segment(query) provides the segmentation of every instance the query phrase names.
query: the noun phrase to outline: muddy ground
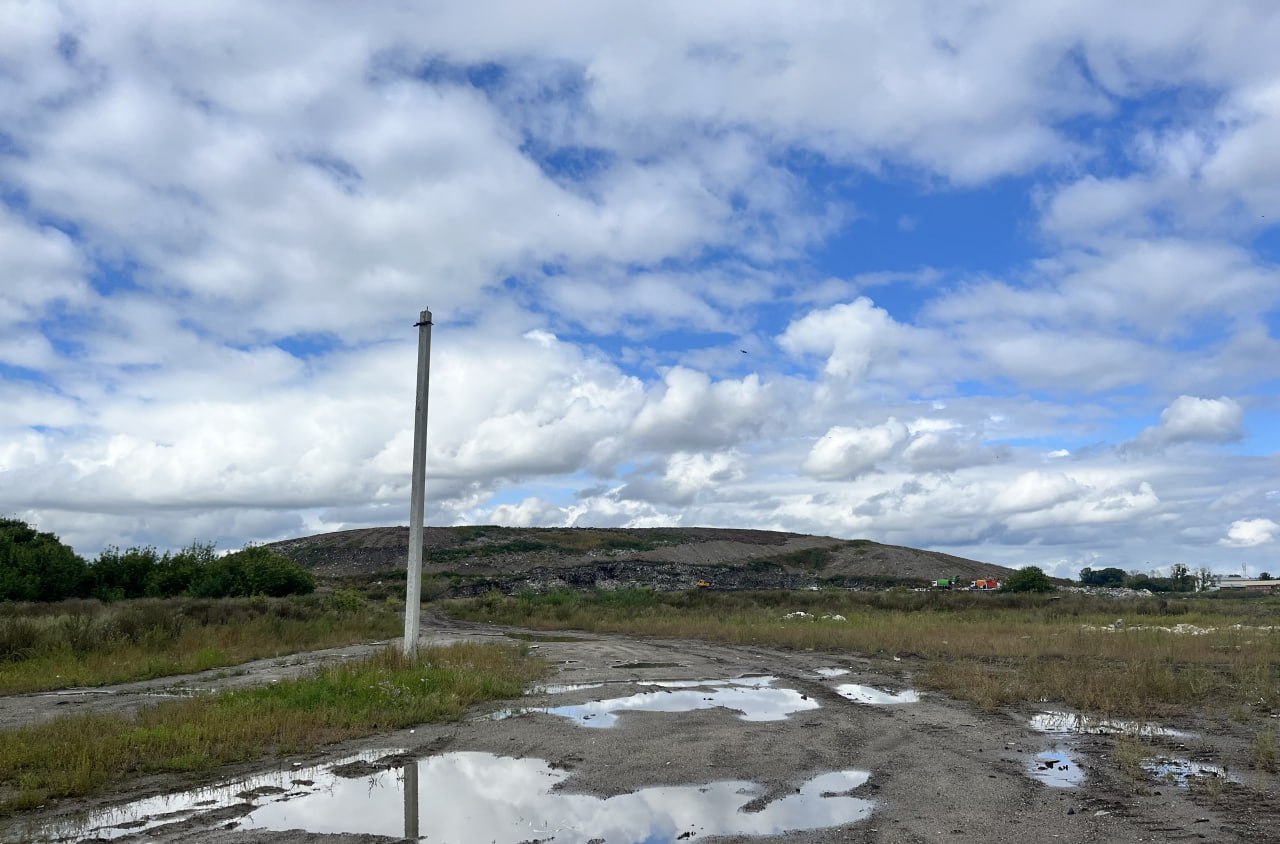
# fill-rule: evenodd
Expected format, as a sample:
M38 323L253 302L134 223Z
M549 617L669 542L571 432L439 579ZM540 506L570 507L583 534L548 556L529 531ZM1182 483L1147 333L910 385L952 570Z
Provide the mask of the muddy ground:
M824 772L858 769L871 774L851 795L873 801L871 816L850 824L771 838L728 836L715 841L876 842L989 842L1280 841L1280 798L1275 775L1241 769L1238 782L1209 793L1161 782L1135 783L1112 760L1113 739L1102 735L1071 738L1074 761L1086 774L1078 788L1050 788L1026 774L1032 757L1056 741L1027 727L1032 710L991 714L930 693L911 704L872 707L837 695L836 685L853 682L893 691L911 688L915 663L853 656L583 634L523 637L553 666L550 684L605 684L598 688L552 694L534 689L519 701L489 704L459 724L429 725L334 747L305 757L233 770L220 781L266 770L321 766L366 750L403 751L385 764L461 751L482 751L504 757L545 760L567 775L558 792L611 797L654 786L701 786L728 780L755 782L764 790L748 809L761 810ZM722 707L681 713L627 712L609 729L592 729L541 711L494 720L494 712L574 704L654 690L644 683L659 680L710 680L764 674L776 676L775 687L793 689L819 705L777 721L745 721ZM290 676L326 661L351 658L378 646L371 644L254 663L240 668L93 691L0 698L0 726L8 727L70 712L127 710L155 701L159 695L228 687ZM243 818L254 803L249 798L140 832L112 831L123 842L320 842L338 844L402 840L394 837L249 829ZM166 775L128 784L101 798L56 807L0 822L0 841L39 840L40 825L191 786L193 782ZM431 618L424 620L423 643L469 640L510 642L525 634L512 629ZM1242 757L1241 737L1215 736L1198 724L1168 724L1200 735L1152 740L1172 753L1218 758L1225 749ZM830 679L814 673L817 668L846 668L850 674ZM711 840L693 828L676 840ZM377 764L348 771L366 777ZM528 841L555 841L544 833ZM559 840L585 840L564 832Z

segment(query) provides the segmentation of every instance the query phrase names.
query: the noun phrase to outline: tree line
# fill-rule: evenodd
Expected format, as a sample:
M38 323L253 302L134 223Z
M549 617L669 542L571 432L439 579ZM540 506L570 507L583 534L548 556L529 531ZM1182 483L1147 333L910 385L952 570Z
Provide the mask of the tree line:
M234 553L219 555L212 544L195 543L180 551L159 553L154 547L106 548L92 562L81 557L52 533L40 531L18 519L0 517L0 601L55 601L70 598L97 598L108 601L128 598L188 596L199 597L279 596L311 593L315 587L314 576L295 562L266 548L253 546Z
M1087 586L1120 587L1135 589L1145 589L1152 592L1192 592L1206 589L1213 585L1213 575L1206 567L1197 572L1192 572L1186 565L1177 564L1172 567L1170 576L1164 577L1136 572L1128 572L1116 567L1108 567L1097 569L1086 567L1080 571L1080 583Z

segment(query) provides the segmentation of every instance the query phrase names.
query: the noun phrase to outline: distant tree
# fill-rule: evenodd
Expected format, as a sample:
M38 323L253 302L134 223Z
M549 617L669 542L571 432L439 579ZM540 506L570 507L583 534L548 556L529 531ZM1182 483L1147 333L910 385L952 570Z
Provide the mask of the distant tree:
M1162 578L1140 573L1136 573L1128 576L1123 582L1123 586L1130 589L1139 590L1145 589L1151 592L1169 592L1174 591L1175 583L1169 578Z
M1081 570L1080 581L1083 585L1106 587L1118 587L1123 585L1127 575L1122 569L1114 567L1109 567L1101 569L1094 569L1086 568Z
M1196 571L1196 585L1197 591L1204 591L1212 588L1215 584L1215 579L1213 573L1209 568L1202 566Z
M0 600L53 601L71 597L82 597L87 594L88 585L85 561L52 533L40 532L23 521L11 518L0 518Z
M1046 574L1039 567L1029 566L1019 570L1012 575L1000 586L999 591L1004 592L1045 592L1054 591L1055 587Z
M1173 566L1171 572L1171 579L1174 584L1174 591L1183 592L1190 592L1195 590L1196 586L1196 578L1185 564L1179 563Z
M1271 580L1273 579L1271 574L1264 571L1259 574L1259 580Z

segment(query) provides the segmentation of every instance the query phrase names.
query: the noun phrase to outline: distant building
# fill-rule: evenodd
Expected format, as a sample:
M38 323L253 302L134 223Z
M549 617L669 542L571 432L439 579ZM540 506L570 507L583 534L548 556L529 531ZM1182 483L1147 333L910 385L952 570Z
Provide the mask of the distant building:
M1263 580L1246 578L1236 575L1230 575L1225 577L1221 577L1216 580L1217 589L1232 590L1236 589L1253 592L1265 592L1280 591L1280 580L1272 579Z

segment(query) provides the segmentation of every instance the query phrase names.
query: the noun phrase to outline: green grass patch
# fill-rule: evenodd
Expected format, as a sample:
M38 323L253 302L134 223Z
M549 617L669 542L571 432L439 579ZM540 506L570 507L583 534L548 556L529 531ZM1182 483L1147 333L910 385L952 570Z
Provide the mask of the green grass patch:
M828 547L818 547L802 549L766 558L758 562L772 562L787 567L795 567L818 571L826 567L833 557L833 552L841 549L842 543Z
M280 599L145 599L104 604L93 600L43 604L9 604L0 623L0 694L8 694L118 683L199 671L300 651L398 636L404 627L400 611L385 604L371 604L349 589L332 594Z
M510 598L497 593L447 605L457 616L545 630L566 629L887 656L904 654L925 661L917 683L990 709L1025 702L1055 701L1087 712L1118 716L1163 717L1193 708L1260 715L1280 711L1280 632L1274 628L1280 602L1227 602L1196 598L1150 598L1120 602L1081 595L991 594L894 591L873 593L819 592L715 592L706 590L663 594L635 590L623 602L605 592L559 592ZM1215 629L1199 636L1153 629L1179 624ZM812 620L783 620L783 614L801 609L818 617ZM1106 630L1120 615L1126 620L1125 630ZM838 613L847 620L821 619Z
M422 723L456 720L477 702L516 697L528 683L543 676L547 666L518 645L462 644L425 650L412 660L392 649L363 660L325 668L308 677L205 697L155 704L133 716L99 715L69 717L0 734L0 815L60 798L85 796L128 779L163 772L207 772L219 766L305 751L322 745Z

